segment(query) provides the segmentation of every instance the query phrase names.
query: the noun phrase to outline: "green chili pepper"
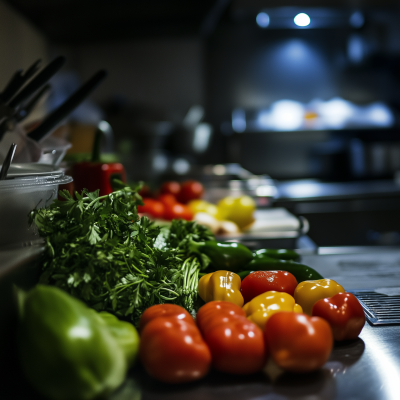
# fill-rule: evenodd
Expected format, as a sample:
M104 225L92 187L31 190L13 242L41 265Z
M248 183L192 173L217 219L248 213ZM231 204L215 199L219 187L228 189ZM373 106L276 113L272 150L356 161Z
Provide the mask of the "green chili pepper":
M24 373L34 388L44 396L53 400L88 400L106 396L123 383L127 370L136 358L140 338L135 328L127 322L122 322L108 313L99 313L89 308L83 303L56 287L37 285L34 289L21 296L20 317L18 336L19 356Z
M255 259L267 257L278 259L287 260L300 261L300 255L293 250L287 249L260 249L253 252L253 255Z
M234 242L225 242L208 241L200 243L191 242L191 252L197 252L207 255L211 262L210 270L225 270L235 272L242 270L246 267L253 258L253 254L247 247L242 244Z
M249 275L251 273L255 271L249 271L245 270L247 271L241 271L236 274L241 278L242 282L243 280L243 279Z
M293 274L298 282L301 282L307 280L314 280L323 279L323 276L319 274L316 270L306 265L298 263L292 260L282 260L266 257L262 257L264 258L255 259L248 264L246 268L249 271L259 271L276 270L280 270L287 271Z

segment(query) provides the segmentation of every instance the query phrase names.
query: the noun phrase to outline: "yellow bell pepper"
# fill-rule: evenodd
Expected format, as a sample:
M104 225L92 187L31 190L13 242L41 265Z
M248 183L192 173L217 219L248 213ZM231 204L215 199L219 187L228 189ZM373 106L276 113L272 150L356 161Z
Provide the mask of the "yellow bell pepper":
M305 313L312 316L312 308L315 303L319 300L325 298L331 297L341 292L345 292L344 288L335 281L330 279L321 279L317 280L310 280L304 281L298 284L296 288L294 293L294 297L297 303L301 305Z
M256 324L263 330L268 319L274 314L281 311L290 311L298 313L302 313L302 307L298 304L295 303L295 299L287 293L274 291L268 291L254 298L243 307L247 317L250 321Z
M240 290L241 284L241 278L236 274L229 271L221 270L205 275L199 280L198 289L199 295L205 302L209 302L215 300L227 301L236 304L241 307L244 305L244 300Z

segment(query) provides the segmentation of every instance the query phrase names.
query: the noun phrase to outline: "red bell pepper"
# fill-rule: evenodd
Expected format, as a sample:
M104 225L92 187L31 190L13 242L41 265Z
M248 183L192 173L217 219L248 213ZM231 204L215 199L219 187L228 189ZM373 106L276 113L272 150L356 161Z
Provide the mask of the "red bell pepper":
M244 278L241 284L241 290L245 304L264 292L272 291L284 292L293 296L295 290L297 285L297 281L293 274L286 271L277 271L254 271Z
M80 193L85 188L90 192L100 190L99 195L101 196L109 194L113 192L112 181L113 179L117 179L126 182L126 173L122 164L114 162L112 163L105 163L100 161L100 144L103 133L99 128L96 132L92 153L91 162L82 162L78 163L73 166L73 175L75 190Z
M365 323L365 316L363 308L356 297L350 293L345 292L343 293L339 293L329 298L325 298L320 300L315 303L312 309L312 315L321 317L327 321L331 326L334 338L337 341L353 339L358 337Z

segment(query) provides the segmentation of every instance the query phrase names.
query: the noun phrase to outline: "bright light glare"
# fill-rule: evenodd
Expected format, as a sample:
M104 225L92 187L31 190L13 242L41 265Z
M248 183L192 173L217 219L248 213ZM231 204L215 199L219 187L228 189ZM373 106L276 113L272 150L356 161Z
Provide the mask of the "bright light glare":
M261 12L257 15L256 20L257 24L261 27L264 28L268 27L270 23L270 19L269 15L264 12Z
M294 17L294 22L297 26L304 27L309 25L311 21L310 18L307 14L303 13L300 13Z

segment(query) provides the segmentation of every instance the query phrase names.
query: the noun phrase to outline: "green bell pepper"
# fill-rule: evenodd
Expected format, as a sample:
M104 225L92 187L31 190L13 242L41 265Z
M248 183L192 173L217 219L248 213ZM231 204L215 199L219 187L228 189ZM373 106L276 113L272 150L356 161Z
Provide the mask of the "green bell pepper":
M253 255L255 259L267 257L286 260L300 261L300 255L296 252L294 250L286 249L260 249L253 252Z
M195 252L205 254L210 260L211 264L209 270L217 271L218 270L225 270L235 272L242 270L246 267L253 258L252 252L245 245L235 242L227 242L208 241L204 242L191 242L190 247L192 252Z
M85 304L56 287L42 285L38 285L27 293L20 294L20 320L18 332L18 347L21 366L28 380L36 390L46 397L53 400L88 400L106 396L123 383L128 369L134 361L138 351L139 337L135 328L127 322L122 322L108 313L99 313L89 308Z
M255 259L248 264L246 268L246 271L242 271L239 275L242 280L251 272L256 271L279 270L287 271L294 275L298 283L307 280L314 280L323 279L322 275L312 268L306 265L298 263L292 260L282 260L266 257ZM249 272L246 275L245 272Z

